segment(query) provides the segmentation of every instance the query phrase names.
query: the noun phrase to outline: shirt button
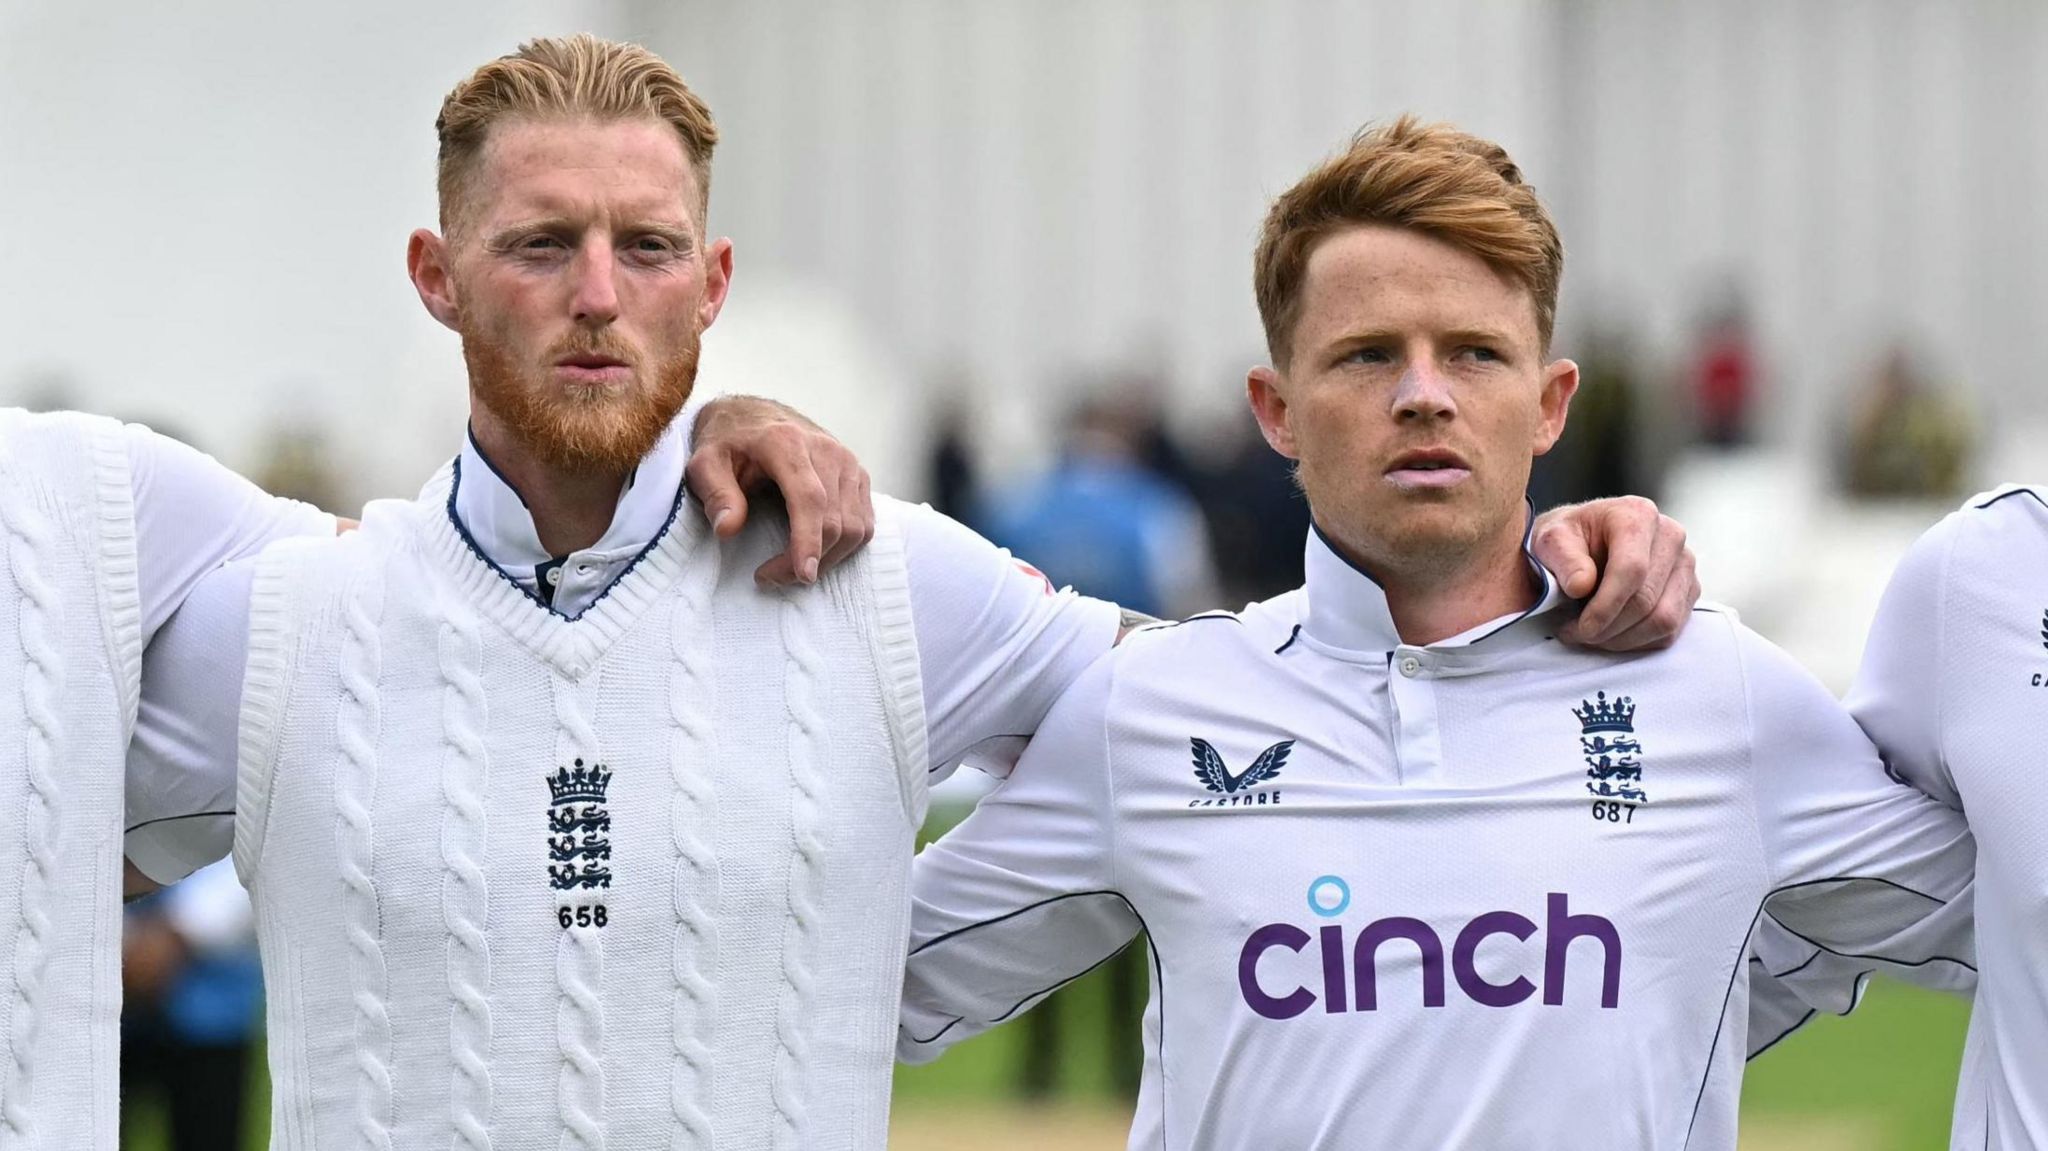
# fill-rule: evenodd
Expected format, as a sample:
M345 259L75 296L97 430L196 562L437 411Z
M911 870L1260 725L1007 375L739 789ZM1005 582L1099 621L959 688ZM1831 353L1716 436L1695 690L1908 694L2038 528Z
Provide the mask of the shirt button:
M559 585L561 580L561 567L551 567L546 572L545 579L549 586L554 587Z
M1414 678L1421 669L1420 663L1415 657L1403 657L1399 664L1399 671L1406 677Z

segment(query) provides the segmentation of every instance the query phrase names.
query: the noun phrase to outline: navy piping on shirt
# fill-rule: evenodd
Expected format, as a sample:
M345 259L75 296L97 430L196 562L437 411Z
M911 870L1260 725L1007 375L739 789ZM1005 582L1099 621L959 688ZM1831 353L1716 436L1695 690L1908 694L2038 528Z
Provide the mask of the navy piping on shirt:
M1138 923L1147 940L1153 970L1154 986L1160 1005L1158 1031L1159 1037L1161 1140L1162 1149L1168 1145L1168 1133L1164 1076L1165 1059L1164 1054L1166 1014L1163 970L1156 941L1142 917L1126 895L1113 889L1065 893L1045 899L993 918L966 925L931 939L909 952L912 957L929 948L970 931L1004 922L1043 906L1082 896L1111 896L1124 903ZM1092 970L1128 947L1128 942L1087 970ZM929 1040L918 1040L913 1036L913 1042L928 1043L943 1035L954 1024L949 1024ZM1047 990L1052 990L1088 972L1084 971ZM1032 997L1028 996L1018 1006L1030 1002ZM1009 1018L1009 1011L1001 1018Z
M128 827L124 830L124 834L146 827L161 823L196 818L212 816L232 816L236 814L235 809L212 811L203 811L179 815L160 817L143 821Z
M2044 507L2048 507L2048 499L2044 499L2041 495L2031 487L2022 486L2000 494L1973 506L1973 510L1982 510L2013 496L2024 495L2031 497L2038 503L2042 503Z
M1771 897L1785 892L1826 883L1875 882L1938 903L1948 902L1882 877L1870 876L1836 876L1793 883L1769 891L1761 898L1732 968L1715 1032L1707 1053L1691 1119L1688 1124L1685 1145L1689 1146L1712 1068L1712 1062L1727 1016L1727 1008L1735 980L1744 967L1755 928L1765 913L1765 905ZM1974 971L1974 967L1963 961L1944 956L1935 956L1913 962L1877 956L1850 956L1854 958L1874 958L1905 966L1919 966L1939 960L1955 963ZM1831 950L1787 926L1787 932L1824 951ZM1868 973L1858 973L1852 1004L1857 1000ZM1785 926L1774 916L1773 921Z
M1805 1014L1784 1031L1759 1048L1748 1056L1745 1062L1752 1061L1771 1049L1801 1028L1818 1013L1818 1009L1809 1008Z
M1301 631L1301 624L1295 624L1292 629L1288 638L1273 654L1280 655L1293 646L1298 638Z
M475 556L535 605L571 623L581 616L571 616L559 611L533 591L529 590L486 554L463 523L455 508L461 480L461 460L459 456L454 460L452 481L446 503L446 511L451 524ZM688 495L687 486L679 483L674 502L661 528L584 611L594 608L611 594L612 590L633 571L646 556L662 543L673 527Z

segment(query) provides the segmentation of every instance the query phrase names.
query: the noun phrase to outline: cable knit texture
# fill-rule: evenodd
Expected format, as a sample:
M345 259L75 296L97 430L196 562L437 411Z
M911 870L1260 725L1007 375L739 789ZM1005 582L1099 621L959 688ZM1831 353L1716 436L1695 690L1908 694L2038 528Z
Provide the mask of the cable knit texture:
M481 670L481 642L474 612L443 586L438 597L441 622L438 651L443 690L443 755L441 775L445 804L441 832L443 866L442 909L446 927L446 963L451 1004L449 1041L453 1076L450 1093L451 1147L455 1151L487 1151L492 1145L489 1127L492 1088L490 1057L492 1039L488 880L483 866L487 855L487 814L484 797L488 774L488 754L484 736L489 720Z
M8 1050L0 1075L0 1149L113 1150L117 1137L120 901L119 880L124 754L138 698L140 640L132 483L123 433L112 421L72 414L31 415L8 409L0 417L0 646L11 653L0 676L0 711L9 733L0 748L0 866L0 970L6 981L0 1036Z
M392 1042L379 896L374 875L376 842L373 810L379 785L380 679L382 668L380 625L385 591L382 570L370 566L346 593L339 686L343 695L335 738L342 756L333 791L337 818L334 829L340 866L346 940L351 958L356 1040L356 1146L383 1151L391 1149L392 1087L389 1059Z
M329 1071L389 1059L390 1146L455 1148L876 1149L883 1147L907 916L912 807L922 804L922 694L903 582L858 556L807 593L762 594L751 572L783 546L786 529L764 514L732 541L716 541L693 506L577 621L546 612L482 560L446 514L453 474L444 471L415 502L375 504L349 539L269 551L257 571L244 716L237 854L257 882L278 1113L318 1149L361 1145L360 1116ZM388 1000L381 1016L363 1010L358 899L335 907L335 876L372 874ZM368 717L368 747L336 741L344 710ZM382 614L363 616L355 589L378 571ZM902 559L886 504L875 554ZM356 635L376 619L377 671ZM371 710L345 685L370 674Z
M822 812L825 791L819 761L823 719L817 703L818 682L824 673L823 661L810 636L809 607L818 598L801 589L784 593L780 614L783 645L786 651L784 698L787 712L792 852L787 890L787 920L782 950L783 989L777 1023L778 1050L773 1093L779 1123L774 1146L784 1151L805 1147L808 1095L805 1088L806 1065L810 1055L810 1011L816 977L813 968L819 914L817 887L825 861Z
M708 562L691 565L679 586L679 602L670 624L672 676L669 692L671 727L670 769L675 783L669 825L676 858L673 882L674 940L671 948L673 1065L670 1095L675 1122L670 1151L715 1147L717 1139L712 1113L715 1062L712 1044L718 1017L718 994L713 980L719 957L717 919L719 868L712 832L719 820L713 769L719 758L716 724L718 683L711 647L715 606L713 595L719 572L715 551Z
M0 489L0 529L4 529L6 567L15 592L18 615L18 654L21 660L27 794L24 812L25 861L19 873L20 907L14 954L9 1045L12 1056L0 1118L14 1147L43 1146L32 1109L42 980L53 928L47 907L57 866L57 838L62 827L61 790L54 770L62 745L62 721L57 711L64 678L63 656L52 633L60 607L58 594L40 568L49 540L39 517L22 508L19 488L11 483ZM62 1141L62 1131L50 1133Z

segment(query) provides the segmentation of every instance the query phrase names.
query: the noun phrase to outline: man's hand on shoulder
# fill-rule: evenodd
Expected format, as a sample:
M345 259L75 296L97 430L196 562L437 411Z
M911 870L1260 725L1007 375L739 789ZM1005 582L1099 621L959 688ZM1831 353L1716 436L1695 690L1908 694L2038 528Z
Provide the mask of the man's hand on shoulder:
M1555 508L1535 520L1531 546L1536 557L1557 579L1566 595L1586 602L1576 620L1561 629L1558 638L1567 643L1613 652L1651 650L1669 646L1686 625L1701 591L1683 527L1646 498L1629 496Z
M710 401L697 416L686 477L720 538L731 538L743 528L748 515L748 495L779 491L787 509L791 537L786 551L756 570L757 581L772 586L816 582L820 574L854 554L874 537L875 521L868 474L849 449L813 422L783 404L757 397L727 396Z

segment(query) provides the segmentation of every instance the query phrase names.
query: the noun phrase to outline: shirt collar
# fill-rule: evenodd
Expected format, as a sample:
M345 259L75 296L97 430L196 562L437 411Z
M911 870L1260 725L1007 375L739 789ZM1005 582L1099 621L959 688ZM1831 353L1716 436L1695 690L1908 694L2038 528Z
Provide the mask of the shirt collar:
M1318 646L1347 652L1386 653L1405 646L1398 636L1382 587L1372 575L1343 556L1313 522L1306 548L1305 566L1308 609L1302 634ZM1532 607L1485 622L1465 632L1427 646L1432 650L1467 647L1476 644L1522 620L1551 610L1563 603L1565 596L1553 577L1527 550L1535 513L1531 507L1522 545L1524 560L1540 583L1540 592Z
M541 544L527 505L479 448L472 433L464 436L459 480L450 511L484 557L504 570L527 571L564 557L551 556ZM627 480L608 528L596 543L579 554L602 559L633 557L645 548L664 529L674 508L688 455L688 413L672 422Z

